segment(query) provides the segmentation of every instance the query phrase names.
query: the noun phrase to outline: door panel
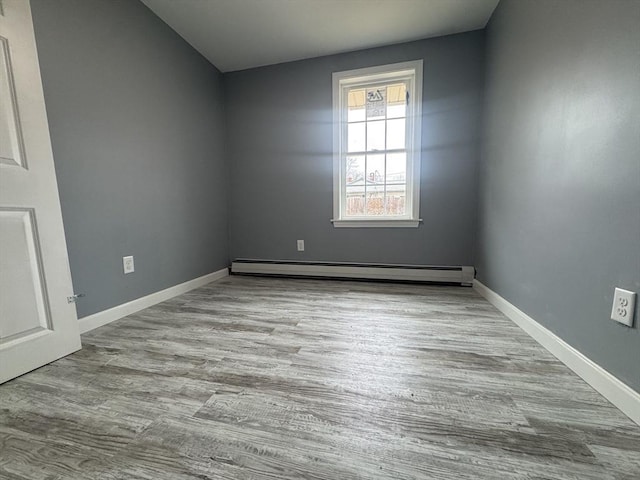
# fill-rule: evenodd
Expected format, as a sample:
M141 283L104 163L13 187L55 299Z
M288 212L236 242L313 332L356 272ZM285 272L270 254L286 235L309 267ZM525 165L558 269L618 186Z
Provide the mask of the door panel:
M29 4L29 0L0 0L0 383L32 370L81 348L75 306L66 301L73 294L50 139Z
M1 325L0 336L0 344L45 329L49 329L49 314L46 299L46 292L43 287L40 254L36 246L38 242L34 236L33 212L29 210L0 210L0 271L4 272L0 279L0 318L4 319Z
M0 162L9 165L24 166L23 160L24 156L23 152L22 135L17 113L17 106L15 88L12 75L11 60L9 54L8 40L0 35Z

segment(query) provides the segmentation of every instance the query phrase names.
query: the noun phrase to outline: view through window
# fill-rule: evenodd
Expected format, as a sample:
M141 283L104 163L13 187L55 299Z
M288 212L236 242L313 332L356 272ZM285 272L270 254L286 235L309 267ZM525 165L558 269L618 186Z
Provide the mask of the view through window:
M392 216L405 215L407 190L406 186L407 154L406 130L407 90L405 82L379 85L363 88L352 88L348 90L346 177L346 195L345 216L388 215Z

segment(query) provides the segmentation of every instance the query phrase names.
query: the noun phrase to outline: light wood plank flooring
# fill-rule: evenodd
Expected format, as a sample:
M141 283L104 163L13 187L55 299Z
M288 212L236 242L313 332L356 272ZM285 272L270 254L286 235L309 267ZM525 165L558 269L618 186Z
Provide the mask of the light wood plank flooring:
M640 478L640 428L526 335L470 288L244 277L234 275L83 335L82 351L0 386L0 478L13 480L120 479L176 480L191 479L526 479L632 480Z

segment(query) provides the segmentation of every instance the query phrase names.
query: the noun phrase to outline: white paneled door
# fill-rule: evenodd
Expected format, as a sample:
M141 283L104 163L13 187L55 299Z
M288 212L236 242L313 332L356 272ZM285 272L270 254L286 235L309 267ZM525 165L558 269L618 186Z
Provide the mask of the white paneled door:
M29 1L25 0L0 0L0 384L79 349L81 345L75 306L66 299L73 294L58 193Z

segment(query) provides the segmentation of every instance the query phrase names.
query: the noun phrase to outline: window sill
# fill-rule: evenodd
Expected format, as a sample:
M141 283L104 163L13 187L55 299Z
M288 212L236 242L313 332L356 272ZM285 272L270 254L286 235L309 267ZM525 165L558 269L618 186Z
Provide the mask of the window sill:
M403 219L364 219L338 220L332 219L331 221L336 228L417 228L422 221L422 219L415 220Z

